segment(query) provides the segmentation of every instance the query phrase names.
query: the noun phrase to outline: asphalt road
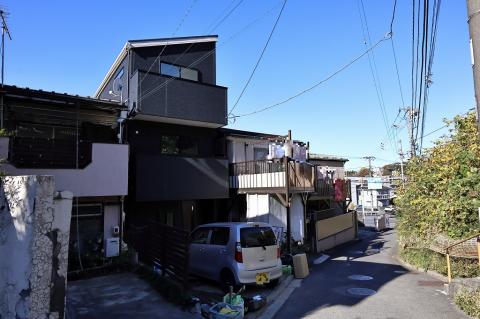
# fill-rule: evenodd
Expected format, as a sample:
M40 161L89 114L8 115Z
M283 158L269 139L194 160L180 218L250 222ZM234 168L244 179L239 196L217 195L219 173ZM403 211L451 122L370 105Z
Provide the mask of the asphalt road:
M276 319L289 318L404 318L439 319L443 318L462 319L467 317L453 305L452 301L443 294L443 282L435 279L424 273L410 272L406 269L394 258L396 251L394 230L390 230L369 239L365 239L354 245L347 246L332 253L329 260L319 265L312 265L310 276L303 280L301 287L297 288L276 315ZM348 277L354 275L370 276L355 279L371 279L369 280L355 280ZM373 293L373 295L363 296L354 293L366 294ZM371 290L357 289L357 288L366 288Z

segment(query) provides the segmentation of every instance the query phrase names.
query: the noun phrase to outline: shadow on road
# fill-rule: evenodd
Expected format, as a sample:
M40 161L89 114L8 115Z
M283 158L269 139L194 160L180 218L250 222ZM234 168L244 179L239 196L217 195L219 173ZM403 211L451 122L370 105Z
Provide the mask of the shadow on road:
M382 262L384 258L375 257L382 251L392 249L388 240L383 237L391 234L390 230L375 235L356 244L328 251L331 259L319 265L313 265L311 274L303 282L279 312L276 318L301 318L320 309L337 305L351 307L363 301L380 290L384 285L408 272L406 268L396 264ZM360 258L368 256L368 261Z

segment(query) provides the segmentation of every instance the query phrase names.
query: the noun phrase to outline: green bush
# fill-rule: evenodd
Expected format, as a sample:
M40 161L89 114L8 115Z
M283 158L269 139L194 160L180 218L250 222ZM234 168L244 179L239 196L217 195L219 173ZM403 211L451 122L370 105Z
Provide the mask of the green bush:
M461 291L455 295L454 299L457 306L465 312L465 313L473 318L480 319L480 289L471 291L465 290Z
M408 178L405 187L400 187L396 201L399 211L398 215L399 221L397 227L401 239L415 238L428 244L436 234L443 234L453 239L460 239L479 231L478 216L478 207L480 207L480 146L475 114L470 113L464 117L458 116L451 122L454 126L449 135L437 140L433 147L424 151L423 155L412 158L406 166L406 174Z
M401 250L399 255L401 259L414 266L428 270L432 270L446 276L447 274L447 264L445 255L435 252L425 248L416 249L414 248L407 248ZM451 265L452 277L457 277L468 278L480 276L480 268L476 259L455 258L450 258Z

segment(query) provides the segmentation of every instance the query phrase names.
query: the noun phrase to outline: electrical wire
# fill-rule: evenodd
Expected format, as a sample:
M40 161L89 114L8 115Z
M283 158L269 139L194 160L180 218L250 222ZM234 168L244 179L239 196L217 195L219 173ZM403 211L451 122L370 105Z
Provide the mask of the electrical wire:
M423 112L421 129L420 146L420 154L423 146L423 137L425 126L428 103L429 89L432 83L433 83L431 79L432 75L432 71L435 52L437 34L438 26L439 13L440 13L441 0L434 0L432 12L431 30L430 37L430 42L428 62L425 81L425 89L423 105Z
M254 111L238 115L231 115L228 117L234 119L249 116L263 112L286 103L314 89L337 75L346 69L366 55L371 51L376 48L379 44L389 39L390 35L388 34L383 38L381 39L354 59L347 63L325 78L305 89L289 97L278 102L262 108L258 109Z
M402 87L400 77L398 65L396 52L394 44L393 34L392 32L391 43L392 51L394 59L396 73L397 77L397 81L399 89L402 105L404 108L406 106Z
M392 140L392 136L389 123L388 116L386 110L382 87L381 82L376 64L374 52L368 53L369 66L377 97L382 117L389 140L390 145L392 146L392 151L395 147L396 150L396 144ZM371 43L371 39L368 24L365 8L363 0L357 0L357 6L360 18L361 25L364 41L365 46L367 46L367 43ZM392 35L392 30L394 18L394 14L393 13L390 25L390 40ZM396 5L393 12L395 12Z
M206 34L212 34L214 30L216 30L238 7L242 4L244 0L240 0L225 16L221 17L221 15L217 18L214 20L214 24L220 17L220 21L207 31ZM190 43L190 44L182 53L182 54L175 59L172 64L176 64L186 53L190 51L190 49L197 43ZM237 0L233 0L222 12L222 14L228 10L228 8Z
M190 5L187 9L171 36L172 37L175 35L183 24L190 13L197 0L192 0L191 4ZM144 76L140 79L139 84L141 84L148 75L155 64L160 58L168 45L169 45L168 40L167 42L163 47L161 51L157 56L153 62L151 64Z
M233 39L250 28L251 26L255 24L261 20L269 14L280 5L284 1L282 0L266 11L263 14L246 25L241 29L232 35L215 48L207 52L202 56L186 67L191 68L195 66L200 63L207 58L217 52L219 48L223 47ZM153 88L149 91L142 95L139 99L140 103L144 99L153 94L157 91L167 86L170 82L174 81L179 80L177 77L171 76L165 81L161 84Z
M254 75L263 57L266 50L275 31L279 21L281 17L285 7L288 0L284 0L283 4L280 11L270 32L266 42L265 43L260 55L257 60L255 65L247 81L241 91L241 92L229 113L227 114L227 118L234 111L244 94Z

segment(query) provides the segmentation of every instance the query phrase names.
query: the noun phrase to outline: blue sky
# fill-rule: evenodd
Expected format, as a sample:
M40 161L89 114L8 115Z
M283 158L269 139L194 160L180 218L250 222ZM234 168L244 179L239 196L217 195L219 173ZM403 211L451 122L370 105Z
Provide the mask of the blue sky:
M14 40L6 42L6 83L19 86L92 96L126 39L154 38L205 34L232 0L115 1L32 1L7 0L2 5L11 13L8 21ZM293 95L326 77L357 56L365 50L356 0L289 0L268 48L254 77L234 113L239 114L267 106ZM288 103L255 116L240 118L229 127L240 129L282 134L291 128L294 138L311 142L312 152L351 156L348 166L354 168L366 165L365 161L355 157L373 155L378 158L373 165L382 166L389 160L397 160L398 156L388 141L367 58L365 57L329 81L310 92ZM465 1L445 0L442 4L433 72L433 84L430 89L425 133L443 126L442 120L464 112L474 106L474 96ZM238 8L214 33L219 35L217 50L217 84L228 87L229 107L235 102L259 55L280 9L282 0L245 0ZM394 38L405 101L409 105L411 93L411 1L398 1L394 30ZM402 105L390 42L385 41L374 52L388 118L391 123ZM393 0L364 0L372 42L376 42L388 32L392 12ZM407 149L407 130L403 128L399 135ZM191 11L174 35L175 30L193 2ZM446 129L428 137L425 141L426 146ZM383 141L385 149L379 147Z

